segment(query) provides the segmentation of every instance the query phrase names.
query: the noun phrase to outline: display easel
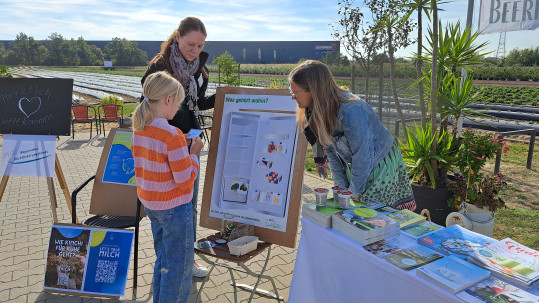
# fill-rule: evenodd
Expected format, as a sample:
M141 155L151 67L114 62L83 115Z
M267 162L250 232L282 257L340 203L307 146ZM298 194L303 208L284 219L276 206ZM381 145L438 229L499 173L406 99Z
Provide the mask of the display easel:
M58 179L58 182L63 192L66 199L66 203L71 215L72 211L70 193L67 187L67 185L60 163L57 155L55 155L55 172ZM58 222L56 210L57 206L58 206L56 196L54 184L53 177L46 177L48 186L50 200L53 217L53 222L56 223ZM9 179L9 175L3 175L0 184L0 203L1 201ZM78 217L77 222L78 224Z

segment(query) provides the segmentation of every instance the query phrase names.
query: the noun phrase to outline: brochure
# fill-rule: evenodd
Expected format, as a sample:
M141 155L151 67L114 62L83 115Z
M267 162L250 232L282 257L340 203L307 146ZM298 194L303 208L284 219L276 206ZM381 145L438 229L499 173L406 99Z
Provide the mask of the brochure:
M490 272L482 268L465 261L455 256L452 255L420 267L416 270L416 274L445 289L453 293L459 292L490 276Z
M474 232L457 225L452 226L434 231L417 239L418 243L447 255L452 254L464 259L472 252L476 250L493 244L496 240L491 238Z

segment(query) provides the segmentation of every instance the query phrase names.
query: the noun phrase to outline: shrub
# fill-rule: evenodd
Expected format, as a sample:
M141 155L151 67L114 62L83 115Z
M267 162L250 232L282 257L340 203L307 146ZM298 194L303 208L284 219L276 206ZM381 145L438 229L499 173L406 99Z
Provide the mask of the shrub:
M110 95L101 99L100 102L101 105L109 104L113 104L122 105L122 107L124 103L123 101L120 97L112 95Z
M12 74L8 72L8 70L6 66L0 65L0 78L12 78Z

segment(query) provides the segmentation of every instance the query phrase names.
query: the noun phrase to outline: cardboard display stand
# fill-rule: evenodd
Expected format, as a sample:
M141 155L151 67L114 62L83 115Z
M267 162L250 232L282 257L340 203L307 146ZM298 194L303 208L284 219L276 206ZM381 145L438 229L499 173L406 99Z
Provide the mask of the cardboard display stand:
M235 221L255 226L255 234L263 241L293 248L297 233L303 181L304 163L307 144L303 135L296 125L296 102L292 99L288 90L282 90L231 87L217 89L213 120L213 125L202 200L200 226L220 230L225 215Z
M123 159L118 160L123 163L132 158L131 147L126 145L124 138L118 141L117 134L123 135L128 133L132 135L132 131L128 129L114 128L110 132L105 143L98 167L93 185L90 208L89 213L97 215L126 216L132 217L136 212L136 203L118 203L118 201L137 201L137 187L127 182L120 184L120 182L104 182L103 178L109 157L115 145L121 145L128 148L128 152L123 153ZM134 175L134 170L129 167L126 172L130 175ZM121 153L116 153L114 158L121 158ZM144 209L141 209L141 217L145 216Z

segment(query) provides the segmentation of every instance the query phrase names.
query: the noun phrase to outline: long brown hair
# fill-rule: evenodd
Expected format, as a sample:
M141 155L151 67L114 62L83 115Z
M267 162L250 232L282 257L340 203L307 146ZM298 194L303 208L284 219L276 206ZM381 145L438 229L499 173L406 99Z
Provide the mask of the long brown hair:
M336 83L334 77L329 69L324 63L314 60L307 60L295 67L289 75L288 80L293 82L305 91L310 91L313 99L309 120L307 121L305 117L307 109L303 109L299 111L298 122L304 127L308 124L317 136L319 141L324 145L330 145L332 142L332 137L337 121L337 116L342 102L347 102L357 100L357 98L346 99L345 94L348 90L346 87L339 87Z
M185 17L180 23L178 27L172 33L167 40L162 43L160 52L151 60L148 66L150 66L154 63L158 61L161 57L165 57L168 61L168 57L167 55L170 51L170 46L178 34L183 37L192 31L197 31L201 32L205 36L207 36L206 28L202 21L198 18L194 17Z

